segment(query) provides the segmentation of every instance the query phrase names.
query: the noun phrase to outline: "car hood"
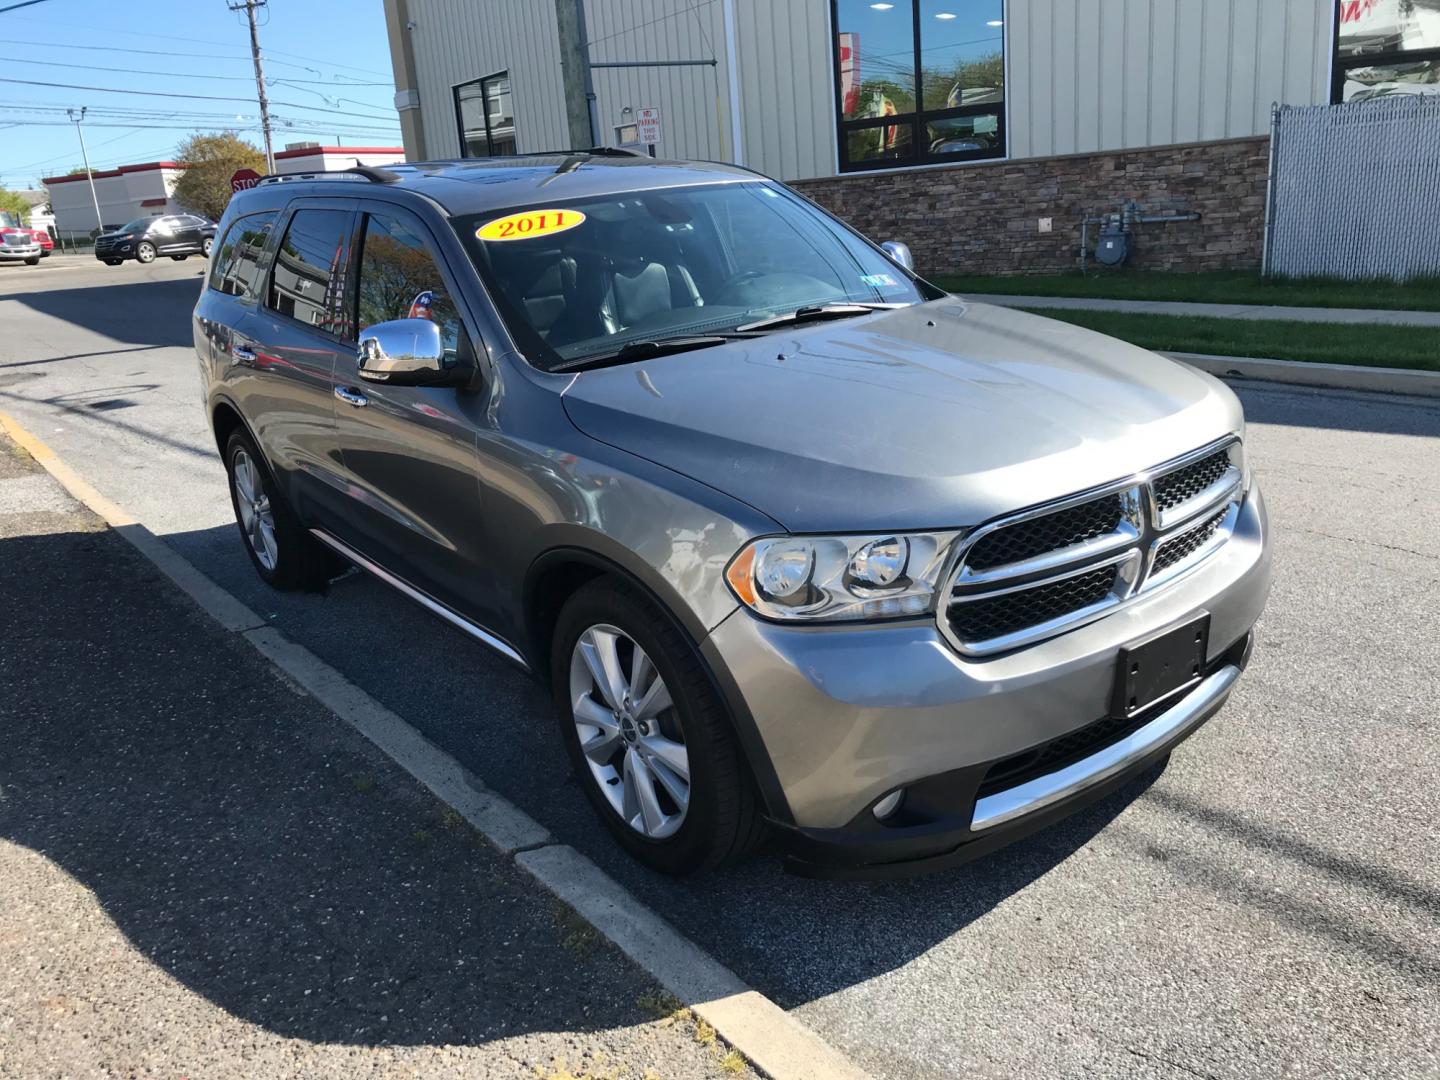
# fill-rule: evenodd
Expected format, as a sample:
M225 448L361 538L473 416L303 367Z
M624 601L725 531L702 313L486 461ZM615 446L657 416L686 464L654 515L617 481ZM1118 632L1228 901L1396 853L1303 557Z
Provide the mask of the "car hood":
M925 304L786 331L692 352L580 373L563 396L571 420L589 436L656 462L753 505L791 531L869 531L974 525L998 515L1120 478L1186 452L1242 427L1241 406L1229 390L1208 375L1129 344L1066 323L953 297Z

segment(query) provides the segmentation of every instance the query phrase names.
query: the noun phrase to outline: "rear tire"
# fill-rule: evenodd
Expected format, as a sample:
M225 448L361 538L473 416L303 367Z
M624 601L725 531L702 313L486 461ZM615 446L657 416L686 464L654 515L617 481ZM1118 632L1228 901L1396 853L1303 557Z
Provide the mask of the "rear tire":
M621 846L646 866L670 875L684 875L734 862L758 846L766 831L759 803L725 709L686 634L649 599L615 579L601 578L582 587L564 604L555 629L551 676L563 741L573 767L594 808ZM576 652L584 639L593 646L595 632L614 638L623 688L614 688L623 700L622 719L615 719L597 682L591 684L583 652ZM645 686L635 685L632 705L630 681L647 685L661 680L672 705L652 712L644 708ZM626 791L637 782L650 789L650 812L659 791L660 816L653 818ZM635 649L647 656L654 670L636 679ZM581 709L588 756L577 723L577 705ZM683 766L685 776L667 766L673 755ZM671 793L682 789L684 806ZM644 776L633 781L634 769ZM641 763L629 761L632 751Z
M318 590L326 584L334 563L329 551L306 531L283 498L267 465L247 433L239 428L228 439L224 456L233 508L246 551L261 579L278 590Z
M213 237L205 237L202 243L202 254L207 258L210 256L213 244Z

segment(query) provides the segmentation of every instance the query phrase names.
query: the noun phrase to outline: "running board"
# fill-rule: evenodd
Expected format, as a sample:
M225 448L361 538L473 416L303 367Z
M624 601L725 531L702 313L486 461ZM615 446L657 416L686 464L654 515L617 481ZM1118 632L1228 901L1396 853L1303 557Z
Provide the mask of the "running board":
M477 624L465 618L362 555L348 545L322 530L311 528L310 534L362 569L395 589L460 630L484 644L529 672L530 667L523 657L507 643Z

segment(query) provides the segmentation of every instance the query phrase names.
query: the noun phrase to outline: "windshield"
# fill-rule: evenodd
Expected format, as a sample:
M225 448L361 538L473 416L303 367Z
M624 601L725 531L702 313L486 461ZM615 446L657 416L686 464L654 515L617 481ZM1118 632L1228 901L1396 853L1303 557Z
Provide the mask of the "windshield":
M5 211L0 211L0 228L21 228L23 227L18 217L13 213Z
M819 304L911 304L943 295L915 281L882 254L805 201L771 182L742 182L610 195L572 201L548 201L454 220L516 341L534 365L551 371L591 356L613 355L629 343L686 335L724 333L764 318Z

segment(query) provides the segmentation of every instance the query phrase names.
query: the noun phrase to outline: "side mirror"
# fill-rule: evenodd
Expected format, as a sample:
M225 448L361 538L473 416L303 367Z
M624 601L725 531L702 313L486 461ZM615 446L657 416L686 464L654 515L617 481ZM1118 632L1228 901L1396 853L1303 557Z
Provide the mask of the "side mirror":
M453 367L447 367L445 350L439 325L426 318L407 318L376 324L361 331L357 351L358 374L363 380L394 385L434 385L449 382L457 373Z
M896 241L885 241L879 245L895 263L913 272L914 268L914 262L912 254L908 246L904 243Z

